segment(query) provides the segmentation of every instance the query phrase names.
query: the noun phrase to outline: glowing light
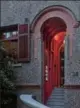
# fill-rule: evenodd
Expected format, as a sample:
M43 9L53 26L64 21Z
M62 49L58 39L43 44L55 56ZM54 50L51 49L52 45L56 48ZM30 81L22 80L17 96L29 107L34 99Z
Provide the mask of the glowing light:
M58 33L54 36L55 41L56 40L63 40L65 35L65 32L60 32Z
M65 40L63 42L65 45Z
M57 35L55 35L54 39L57 40L58 40L59 36Z

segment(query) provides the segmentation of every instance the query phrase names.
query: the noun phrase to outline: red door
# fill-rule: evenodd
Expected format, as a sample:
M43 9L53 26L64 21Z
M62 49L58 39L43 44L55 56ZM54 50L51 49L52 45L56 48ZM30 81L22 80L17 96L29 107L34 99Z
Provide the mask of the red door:
M52 91L55 87L60 87L61 83L61 78L60 74L61 76L60 70L61 72L60 58L61 58L60 55L60 47L62 43L63 45L64 34L61 39L58 40L60 41L58 41L54 39L53 42L53 46L51 49L51 43L47 42L48 46L46 48L46 42L44 42L44 93L43 91L44 95L44 104L50 95Z
M44 42L44 92L43 90L44 98L44 103L46 103L46 99L47 100L49 96L50 88L49 75L49 51L47 47L46 49L46 44Z
M46 45L44 42L44 93L43 91L44 97L44 102L45 104L47 100L51 93L54 88L55 87L59 87L60 83L60 79L59 81L60 77L59 73L60 69L59 65L60 67L59 62L59 55L57 54L59 54L58 50L59 52L58 47L58 43L57 45L56 41L54 41L55 46L54 47L54 52L53 52L47 48L46 49Z

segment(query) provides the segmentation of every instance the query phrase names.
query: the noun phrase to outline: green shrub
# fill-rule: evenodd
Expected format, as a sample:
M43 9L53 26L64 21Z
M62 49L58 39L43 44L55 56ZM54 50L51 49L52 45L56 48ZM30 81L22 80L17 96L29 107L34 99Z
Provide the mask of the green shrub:
M2 94L1 100L1 104L4 104L4 106L6 102L6 104L11 103L9 102L13 99L9 98L5 98L7 99L3 98L5 97L5 94L3 93L11 92L15 90L16 90L14 82L15 78L14 71L14 67L13 69L12 64L14 61L11 56L10 58L7 53L3 47L2 46L0 42L0 91Z

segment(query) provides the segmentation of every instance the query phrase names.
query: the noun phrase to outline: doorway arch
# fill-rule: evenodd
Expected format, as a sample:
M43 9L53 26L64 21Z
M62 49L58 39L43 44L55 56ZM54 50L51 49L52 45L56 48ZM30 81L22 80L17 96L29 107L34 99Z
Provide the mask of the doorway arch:
M61 62L60 64L60 50L59 52L60 47L63 43L65 36L67 27L63 19L62 19L58 17L52 17L48 19L42 24L41 29L42 38L44 45L43 44L44 50L44 58L43 56L44 60L44 91L43 89L45 99L43 100L46 100L54 88L55 87L60 87L61 85L61 78L63 78L59 76L61 76L61 72L60 71L62 66L60 66Z
M37 41L38 39L41 40L42 44L41 50L44 47L48 48L49 47L52 45L50 44L49 43L50 42L54 43L51 41L54 41L53 36L56 40L58 34L58 38L60 34L62 38L61 42L60 40L58 45L62 45L61 44L64 39L64 33L65 35L68 34L70 35L69 40L70 38L70 47L72 47L72 37L75 31L74 26L76 23L77 22L74 16L71 11L66 8L62 6L52 6L50 7L49 7L45 9L37 16L36 16L35 20L33 20L31 27L31 29L33 33L32 35L34 39L34 43L36 47L38 43ZM49 82L47 82L46 90L45 87L43 86L45 86L44 82L45 83L44 73L43 75L45 68L46 67L46 72L50 70L48 69L47 71L47 67L48 68L46 65L44 68L43 64L44 66L44 62L42 65L43 69L42 67L42 78L43 82L42 80L43 84L42 82L43 93L42 91L43 95L43 99L45 103L48 98L53 88L53 85L51 85L52 79L51 80L52 70L50 74L49 72L49 80L50 78ZM50 62L50 57L52 57L51 54L49 58L49 54L47 49L45 52L45 50L42 52L41 52L43 56L44 55L46 51L46 55L47 59L46 61L47 61L49 65L49 69L50 67L52 69L50 64L52 64L51 60ZM35 48L34 49L34 56L36 59L38 51L38 47L37 47ZM54 27L53 25L50 29L51 24L52 26L52 21L54 23L55 21L59 21L58 22L57 24L56 22ZM46 43L46 47L44 41L46 40L50 40L46 42L49 44L48 45L48 47ZM58 77L57 85L58 87L59 82L59 78ZM50 23L46 24L46 22L47 21ZM56 29L57 26L60 29ZM70 55L72 55L72 52L70 52ZM44 59L44 58L42 55L42 59ZM45 30L46 28L46 32L45 34ZM57 67L59 67L58 69L60 68L60 66ZM59 72L58 73L57 75L59 75ZM46 80L48 80L47 77ZM56 78L55 82L57 80ZM47 93L44 92L48 91L47 92ZM53 48L52 50L54 51ZM45 36L46 35L48 36ZM45 39L46 38L48 39ZM58 49L58 46L57 47ZM58 71L60 70L57 70Z

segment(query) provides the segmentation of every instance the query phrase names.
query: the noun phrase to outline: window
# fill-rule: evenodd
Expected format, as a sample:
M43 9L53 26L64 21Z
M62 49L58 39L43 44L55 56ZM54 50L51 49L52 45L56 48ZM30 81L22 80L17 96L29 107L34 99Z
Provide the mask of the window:
M2 42L3 46L6 50L8 54L9 55L16 59L18 63L19 62L26 62L30 61L30 45L29 30L29 25L27 24L21 24L23 25L15 24L17 25L12 25L8 26L0 27L0 41Z

